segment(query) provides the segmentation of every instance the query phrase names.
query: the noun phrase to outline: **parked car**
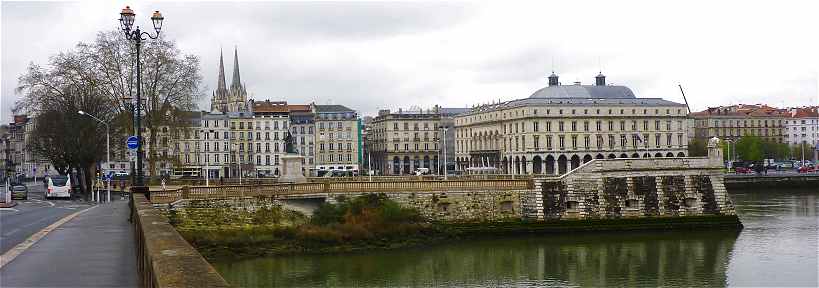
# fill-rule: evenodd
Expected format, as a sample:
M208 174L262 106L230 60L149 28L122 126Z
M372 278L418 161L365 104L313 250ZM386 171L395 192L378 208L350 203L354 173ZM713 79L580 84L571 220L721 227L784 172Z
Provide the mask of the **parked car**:
M751 169L746 167L736 167L735 169L736 173L740 174L744 174L753 173L755 172Z
M27 186L23 185L13 185L11 189L11 198L15 200L27 200L28 196L28 191Z
M813 166L806 165L798 168L798 172L801 173L807 173L816 172L816 168Z

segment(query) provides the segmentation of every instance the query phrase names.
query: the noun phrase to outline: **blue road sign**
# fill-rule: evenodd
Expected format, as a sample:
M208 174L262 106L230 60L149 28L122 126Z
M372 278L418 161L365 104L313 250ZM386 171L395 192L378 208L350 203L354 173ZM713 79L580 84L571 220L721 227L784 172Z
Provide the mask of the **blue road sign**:
M128 137L126 142L128 149L134 150L138 148L139 144L138 138L135 136L131 136L129 137Z

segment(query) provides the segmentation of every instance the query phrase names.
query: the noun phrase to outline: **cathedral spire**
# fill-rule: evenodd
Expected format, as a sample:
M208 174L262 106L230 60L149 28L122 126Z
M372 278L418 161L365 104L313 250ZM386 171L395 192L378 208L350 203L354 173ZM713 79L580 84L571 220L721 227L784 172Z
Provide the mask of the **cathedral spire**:
M226 84L224 70L223 58L222 54L222 50L220 49L219 70L217 91L222 91L226 91Z
M236 91L241 90L241 84L239 71L238 56L237 46L234 51L234 66L232 82L231 86L231 90L235 90Z

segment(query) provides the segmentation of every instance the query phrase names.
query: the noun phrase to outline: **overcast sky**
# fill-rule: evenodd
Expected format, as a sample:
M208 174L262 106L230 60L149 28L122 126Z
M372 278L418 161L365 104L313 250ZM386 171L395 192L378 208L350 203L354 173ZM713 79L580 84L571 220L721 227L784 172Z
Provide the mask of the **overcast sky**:
M554 69L565 85L575 81L591 84L599 69L608 76L608 83L629 86L638 97L662 98L682 103L678 83L682 84L693 110L701 110L709 106L743 103L766 103L777 106L816 105L817 101L819 38L816 1L794 2L663 1L537 2L375 2L355 3L333 2L292 3L246 2L182 2L104 1L96 2L2 2L2 120L9 120L17 79L29 62L46 63L49 56L72 48L79 41L91 41L98 31L118 28L118 11L128 3L137 13L137 24L148 27L151 10L160 10L166 18L163 30L166 37L175 39L183 52L200 56L206 94L200 101L200 108L209 109L210 92L216 85L219 50L224 48L227 80L231 81L234 46L238 46L241 77L253 99L285 100L291 103L343 104L369 116L384 108L430 107L437 104L447 107L463 107L500 100L524 98L547 84L546 77Z

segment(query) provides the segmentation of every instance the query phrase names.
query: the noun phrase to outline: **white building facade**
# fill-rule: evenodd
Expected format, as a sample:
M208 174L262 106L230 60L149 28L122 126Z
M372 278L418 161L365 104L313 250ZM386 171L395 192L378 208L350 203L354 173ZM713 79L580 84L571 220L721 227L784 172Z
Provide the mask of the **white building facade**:
M686 105L657 98L637 98L628 87L606 85L603 74L596 76L596 85L560 85L557 75L553 74L549 77L549 86L539 90L527 98L494 104L475 107L471 111L455 117L456 171L469 172L469 167L494 168L500 173L561 175L593 159L617 158L682 157L687 156L688 132L687 110Z

